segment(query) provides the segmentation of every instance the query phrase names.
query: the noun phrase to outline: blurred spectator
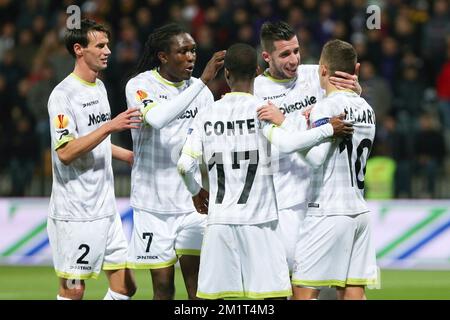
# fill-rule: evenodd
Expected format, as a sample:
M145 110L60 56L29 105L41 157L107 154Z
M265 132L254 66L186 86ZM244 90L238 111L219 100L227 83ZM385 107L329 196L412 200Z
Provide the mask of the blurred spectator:
M136 13L136 25L139 42L143 45L146 41L148 37L148 35L152 33L153 29L153 16L151 12L148 8L144 7L140 7Z
M10 196L24 196L26 188L30 184L36 164L38 160L38 144L34 130L31 117L20 108L16 106L13 109L13 114L14 130L10 136L10 148L12 156L10 162L10 176L12 184L12 188Z
M417 65L413 64L408 64L403 67L400 79L396 82L394 92L394 101L393 105L395 113L403 116L406 122L410 125L411 130L415 121L418 117L420 113L424 112L423 108L425 85L419 78L419 70Z
M436 80L436 84L437 94L439 101L439 109L443 120L443 124L446 130L450 132L450 35L447 40L447 62L443 65L441 70Z
M40 74L40 80L33 85L26 94L27 101L27 106L36 121L36 131L38 136L39 146L41 152L50 147L50 130L48 117L47 104L50 94L57 83L54 74L53 69L50 64L44 63L40 68L39 72Z
M426 188L423 192L422 196L428 198L432 198L435 194L436 181L442 167L445 154L445 147L444 138L441 132L438 130L437 121L430 113L424 113L419 120L419 129L415 135L414 144L414 150L416 162L416 167L418 171L426 180Z
M380 66L380 73L388 82L392 90L395 85L395 81L397 76L399 63L399 53L398 42L392 37L388 37L382 40L382 44Z
M30 72L33 58L37 53L38 47L33 41L33 34L30 29L25 29L21 31L20 30L18 43L13 50L13 53L16 58L18 65L26 72Z
M15 35L15 28L13 23L6 22L1 29L0 40L0 61L2 60L5 52L13 48L15 44L14 33Z
M450 17L448 0L435 0L433 7L433 12L429 20L424 27L422 42L422 51L427 62L428 67L430 70L432 80L436 78L437 73L445 59L446 45L446 38L450 33Z
M388 115L381 121L377 118L377 125L376 141L374 144L380 152L381 155L385 155L391 158L395 161L394 188L394 194L396 198L410 198L412 194L411 186L412 166L413 152L412 141L413 137L398 127L396 119L392 115Z
M391 107L391 102L392 96L391 91L385 79L384 79L376 74L376 71L372 63L368 61L363 61L360 68L360 74L359 81L362 88L362 95L373 108L377 117L377 123L382 123L387 115L390 111Z

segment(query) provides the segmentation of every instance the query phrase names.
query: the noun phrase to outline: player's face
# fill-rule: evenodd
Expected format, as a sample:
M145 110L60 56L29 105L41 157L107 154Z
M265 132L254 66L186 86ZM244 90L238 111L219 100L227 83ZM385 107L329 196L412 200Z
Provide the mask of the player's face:
M297 69L300 64L300 53L298 40L295 35L292 39L288 40L278 40L273 43L275 49L268 55L264 56L265 60L269 63L269 70L272 76L279 79L289 79L295 77L297 72Z
M190 34L184 33L172 37L170 51L166 53L161 53L160 60L161 60L160 71L169 81L178 82L184 80L188 80L192 75L196 59L196 43Z
M93 31L88 33L88 44L86 48L82 48L83 53L83 57L85 62L91 70L98 72L106 68L108 59L111 53L108 46L109 41L106 33L97 31Z

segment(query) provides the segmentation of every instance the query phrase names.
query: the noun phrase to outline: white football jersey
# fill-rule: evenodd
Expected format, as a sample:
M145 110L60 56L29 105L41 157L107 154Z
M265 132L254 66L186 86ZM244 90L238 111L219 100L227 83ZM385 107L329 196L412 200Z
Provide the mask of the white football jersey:
M210 190L208 218L208 224L259 224L274 220L278 218L273 180L267 148L270 144L263 135L263 127L270 124L261 122L257 119L256 108L262 105L263 101L248 93L233 92L227 94L221 99L205 110L194 122L193 127L188 130L188 137L182 152L194 158L201 158L208 168Z
M50 218L72 221L89 221L116 214L113 174L111 163L112 157L110 135L92 150L75 160L69 165L65 165L59 160L56 150L66 143L74 139L85 136L98 128L103 124L111 119L110 108L105 87L101 80L97 79L95 83L90 83L82 80L72 73L56 86L49 97L48 110L50 118L53 180L49 214Z
M266 72L258 76L255 80L255 95L263 99L267 102L269 100L279 107L283 114L295 123L297 130L302 131L307 130L307 125L306 120L302 113L306 108L310 108L316 104L316 102L323 98L325 92L320 86L318 71L318 65L299 65L297 72L297 77L293 79L280 80L273 78ZM274 182L279 209L284 209L306 202L306 196L310 181L310 176L311 172L310 168L299 155L295 153L289 154L282 154L273 146L272 157L272 163L274 170Z
M195 211L192 201L192 196L186 189L177 171L177 163L181 150L186 138L186 133L192 122L204 106L212 104L214 100L211 92L206 86L197 96L186 110L159 131L146 124L141 124L139 129L131 129L133 142L134 162L132 170L131 191L131 206L141 210L163 214L182 214ZM129 80L126 86L126 95L128 108L136 107L144 103L162 103L172 99L181 93L195 81L202 81L195 78L177 83L171 82L161 77L155 69L141 73Z
M311 114L311 124L318 124L326 122L328 118L345 113L345 119L353 123L354 133L350 139L339 139L334 142L326 142L314 148L322 148L325 154L323 165L313 172L310 191L308 198L308 214L331 215L351 215L369 212L364 197L364 177L367 161L375 138L375 113L369 104L354 92L342 91L335 91L316 105Z

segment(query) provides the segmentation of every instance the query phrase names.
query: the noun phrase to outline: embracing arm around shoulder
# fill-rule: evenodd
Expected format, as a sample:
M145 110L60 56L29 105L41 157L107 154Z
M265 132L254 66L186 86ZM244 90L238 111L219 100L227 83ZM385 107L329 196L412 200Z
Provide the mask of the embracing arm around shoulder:
M136 123L140 123L141 120L136 119L140 114L137 108L132 108L121 113L111 120L90 133L81 137L68 139L59 146L57 146L56 150L58 157L63 164L68 165L81 156L91 151L112 133L122 131L128 129L137 129Z

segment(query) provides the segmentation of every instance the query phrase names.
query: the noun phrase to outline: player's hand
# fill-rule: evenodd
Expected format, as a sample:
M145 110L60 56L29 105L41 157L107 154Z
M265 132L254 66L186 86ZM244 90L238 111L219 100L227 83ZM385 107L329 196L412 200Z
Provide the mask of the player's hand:
M279 126L284 122L285 118L283 114L276 105L275 105L269 100L267 105L258 108L257 111L258 119L270 122L278 126Z
M107 126L110 133L115 132L119 132L128 129L139 129L139 126L135 125L142 122L142 119L139 118L141 115L139 108L130 108L123 112L118 115L110 121L105 124Z
M307 123L307 127L310 128L310 116L313 106L311 106L307 107L307 108L303 110L302 114L305 118Z
M338 77L333 76L329 78L331 84L335 86L336 88L340 90L349 89L357 93L357 94L361 94L362 90L362 89L358 81L358 77L359 73L360 63L357 63L355 67L355 74L352 75L345 72L337 71L335 73Z
M348 137L352 135L354 130L353 126L351 123L344 121L345 116L346 115L342 114L341 115L333 117L329 121L333 128L334 133L333 136L338 137Z
M208 84L208 82L215 78L219 70L223 67L225 54L226 52L227 51L224 50L214 53L212 57L207 64L200 78L205 84Z
M202 188L201 188L199 193L196 195L192 197L193 201L196 211L200 213L201 214L208 214L209 192Z

